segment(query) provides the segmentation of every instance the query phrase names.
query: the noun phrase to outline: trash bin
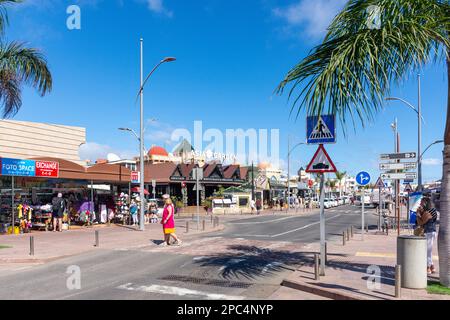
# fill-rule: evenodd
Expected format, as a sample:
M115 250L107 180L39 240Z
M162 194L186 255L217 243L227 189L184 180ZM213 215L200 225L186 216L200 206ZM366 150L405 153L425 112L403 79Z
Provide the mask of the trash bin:
M397 237L397 264L401 266L401 279L402 281L401 285L403 288L416 289L425 289L427 286L427 242L425 237L411 236L407 235Z

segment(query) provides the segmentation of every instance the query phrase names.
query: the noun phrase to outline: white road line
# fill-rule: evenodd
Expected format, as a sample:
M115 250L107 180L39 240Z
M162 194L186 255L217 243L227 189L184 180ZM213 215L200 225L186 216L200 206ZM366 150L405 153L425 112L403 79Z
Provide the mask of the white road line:
M288 216L290 217L285 217L273 220L264 221L260 222L251 222L233 223L229 223L232 225L247 225L262 224L271 223L285 220L298 217L299 216Z
M234 296L222 294L211 293L195 290L188 289L179 287L159 285L141 286L135 286L131 283L127 283L116 288L121 290L136 291L151 293L173 295L181 296L184 297L188 296L194 297L198 297L209 300L242 300L246 297L240 296Z
M314 225L316 225L320 223L320 221L313 223L299 228L284 232L279 234L269 236L272 238L278 237L284 235L297 231L304 229L305 229ZM332 217L324 220L327 221L338 217L342 215L340 214L337 215Z

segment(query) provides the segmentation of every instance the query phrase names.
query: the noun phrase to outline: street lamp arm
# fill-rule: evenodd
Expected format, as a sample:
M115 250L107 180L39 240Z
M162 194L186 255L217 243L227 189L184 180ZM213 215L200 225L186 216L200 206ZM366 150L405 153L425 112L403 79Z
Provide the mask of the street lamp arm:
M432 146L436 144L442 143L445 141L441 140L438 140L432 143L424 150L420 156L421 161L422 160L424 155L426 151L432 147Z
M418 110L412 104L405 100L401 98L395 97L388 97L384 99L387 101L399 101L403 103L413 110L417 114L419 114ZM422 115L421 116L422 121L425 125L425 121Z
M301 142L297 144L292 148L291 149L288 153L288 158L294 150L295 149L299 146L302 145L306 145L306 143L302 142Z

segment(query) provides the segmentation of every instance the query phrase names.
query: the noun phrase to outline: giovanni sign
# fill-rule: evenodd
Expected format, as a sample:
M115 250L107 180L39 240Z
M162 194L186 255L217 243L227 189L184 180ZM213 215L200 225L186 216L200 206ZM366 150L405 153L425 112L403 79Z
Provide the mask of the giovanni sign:
M1 175L6 176L33 177L46 177L57 178L59 175L59 163L54 161L27 160L19 159L4 158L0 158Z

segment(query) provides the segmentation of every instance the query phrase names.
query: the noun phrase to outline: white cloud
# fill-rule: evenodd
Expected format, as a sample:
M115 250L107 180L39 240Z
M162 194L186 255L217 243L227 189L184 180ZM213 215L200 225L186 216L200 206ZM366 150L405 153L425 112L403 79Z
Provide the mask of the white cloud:
M326 32L327 28L335 16L347 1L348 0L317 0L313 1L307 0L300 0L300 1L291 5L286 7L273 9L273 14L278 17L284 20L286 24L285 31L289 33L294 33L298 35L302 32L306 38L318 39L323 37Z
M422 164L426 166L441 166L443 163L442 159L432 158L427 158L429 159L424 159L422 160Z
M148 7L151 11L156 13L165 15L171 18L172 16L173 18L173 12L167 9L164 5L163 0L147 0Z
M109 153L113 153L117 155L122 159L130 159L138 153L138 151L134 152L131 151L117 150L107 145L104 145L93 142L89 142L79 147L79 155L81 160L90 160L94 162L99 159L105 159ZM139 149L139 147L136 148Z

